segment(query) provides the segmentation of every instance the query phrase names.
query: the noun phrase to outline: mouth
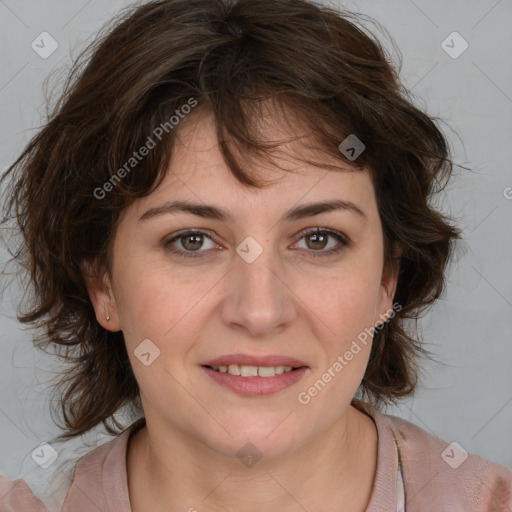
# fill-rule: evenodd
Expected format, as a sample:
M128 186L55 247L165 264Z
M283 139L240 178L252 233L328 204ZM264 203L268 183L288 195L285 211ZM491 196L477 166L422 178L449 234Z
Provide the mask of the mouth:
M298 383L310 370L309 366L299 360L283 356L268 356L260 357L238 354L234 354L208 361L200 366L207 376L220 387L246 397L262 397L275 394Z
M234 364L224 365L201 365L204 367L216 372L249 378L254 377L259 377L268 378L296 371L302 368L308 368L305 366L294 366L296 367L282 365L274 366L258 366Z

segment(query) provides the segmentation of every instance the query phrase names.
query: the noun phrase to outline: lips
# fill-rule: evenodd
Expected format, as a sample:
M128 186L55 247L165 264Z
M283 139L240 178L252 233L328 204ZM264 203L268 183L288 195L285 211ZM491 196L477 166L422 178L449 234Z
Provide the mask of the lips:
M231 364L236 364L240 366L269 367L275 367L280 366L296 368L309 367L306 363L300 360L286 356L276 355L256 356L245 354L228 354L230 355L221 356L203 363L202 366L217 367L223 365L228 366Z
M227 388L236 393L244 396L261 397L274 394L298 383L310 370L309 366L303 361L288 356L276 355L259 356L246 354L229 354L205 362L200 366L207 376L222 387Z
M251 376L247 377L213 370L208 366L202 366L201 369L209 378L221 387L246 397L261 397L275 394L297 384L310 370L305 366L300 367L293 370L272 376Z

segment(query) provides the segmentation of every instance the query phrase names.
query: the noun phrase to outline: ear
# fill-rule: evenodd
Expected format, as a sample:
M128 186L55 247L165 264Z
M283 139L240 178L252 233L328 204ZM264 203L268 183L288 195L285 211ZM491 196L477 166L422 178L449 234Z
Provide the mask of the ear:
M384 268L381 280L381 284L379 294L379 301L377 315L374 324L375 327L384 323L390 316L394 316L393 298L395 293L398 282L398 277L400 269L400 258L402 254L402 250L395 246L393 253L393 261L391 262ZM399 311L402 305L398 305Z
M121 326L119 320L118 307L114 295L110 279L106 270L99 270L90 262L82 262L81 267L82 274L88 291L89 296L93 305L98 323L107 330L114 332L121 331Z

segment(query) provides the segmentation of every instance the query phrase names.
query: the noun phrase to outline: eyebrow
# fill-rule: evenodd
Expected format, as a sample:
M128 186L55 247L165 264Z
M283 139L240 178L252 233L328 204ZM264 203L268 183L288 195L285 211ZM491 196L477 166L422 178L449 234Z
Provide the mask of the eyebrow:
M208 219L213 219L223 221L232 221L233 217L230 213L216 206L193 203L181 200L176 200L148 209L138 220L143 221L165 214L178 213L187 213ZM361 208L351 201L337 199L330 201L306 204L295 207L284 214L281 220L286 221L294 221L332 211L344 210L352 212L365 219L368 218Z

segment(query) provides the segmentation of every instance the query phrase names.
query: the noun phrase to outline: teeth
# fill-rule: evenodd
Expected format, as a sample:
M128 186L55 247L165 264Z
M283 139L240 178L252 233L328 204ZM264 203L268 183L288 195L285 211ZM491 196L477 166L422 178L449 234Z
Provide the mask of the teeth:
M273 367L259 367L258 369L257 367L257 372L258 376L263 377L270 377L275 376L277 368Z
M228 365L211 366L211 368L220 372L243 377L272 377L283 373L292 371L293 368L288 366L264 367L249 366L245 365L232 364Z
M240 367L236 364L230 364L227 369L227 371L229 374L236 375L241 375Z
M244 377L251 377L258 376L258 367L252 366L241 366L240 369L240 375Z

